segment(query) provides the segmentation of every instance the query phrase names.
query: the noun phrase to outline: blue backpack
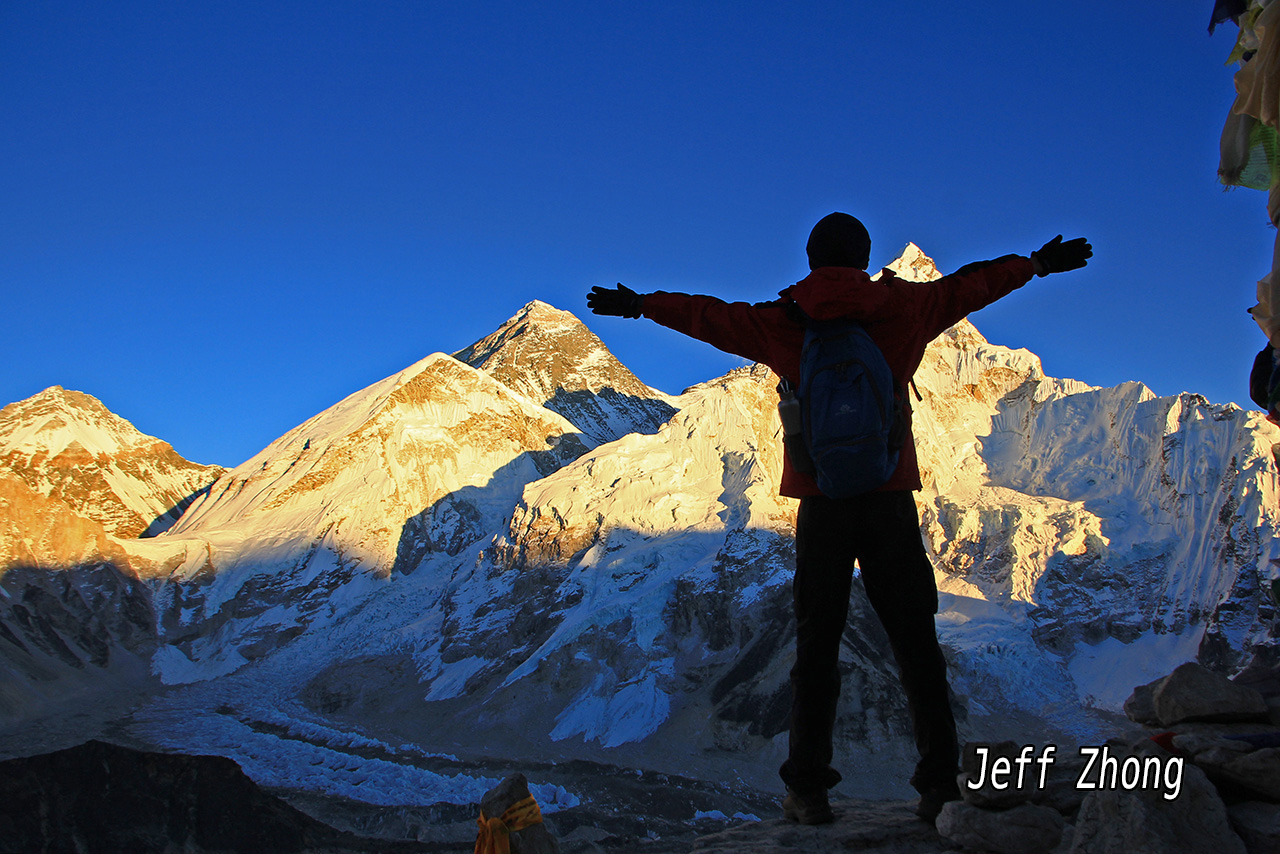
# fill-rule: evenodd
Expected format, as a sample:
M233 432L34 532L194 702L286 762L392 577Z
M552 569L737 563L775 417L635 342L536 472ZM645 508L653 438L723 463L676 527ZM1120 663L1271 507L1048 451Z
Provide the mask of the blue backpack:
M813 474L820 490L828 497L842 499L868 492L886 483L895 470L906 431L904 391L895 381L882 352L860 324L852 320L815 321L793 306L806 328L801 360L800 385L796 390L785 378L778 386L785 441L793 466ZM795 410L799 409L799 436L795 435Z

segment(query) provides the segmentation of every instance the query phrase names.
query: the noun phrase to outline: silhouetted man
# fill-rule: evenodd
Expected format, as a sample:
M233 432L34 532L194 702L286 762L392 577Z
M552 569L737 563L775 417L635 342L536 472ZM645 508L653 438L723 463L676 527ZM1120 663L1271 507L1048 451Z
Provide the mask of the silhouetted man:
M800 499L796 527L796 570L793 587L797 631L788 758L779 771L788 791L783 805L785 817L808 825L833 821L827 792L842 779L832 765L832 737L840 688L839 647L846 620L855 558L869 599L887 633L901 674L920 758L910 782L922 796L916 813L932 822L946 801L958 799L958 749L955 723L950 709L945 662L937 641L934 618L938 605L933 569L923 545L913 491L922 487L913 438L908 430L895 471L882 487L841 501L824 496L811 475L800 471L786 455L780 494ZM595 314L649 319L729 352L766 365L798 388L805 325L797 308L817 322L845 318L858 321L882 351L897 384L903 388L917 369L928 343L959 320L1039 276L1083 267L1093 252L1083 237L1063 243L1061 235L1027 257L1013 255L973 264L931 283L907 282L886 270L877 282L867 275L871 241L863 224L848 214L834 213L817 222L806 245L811 274L766 304L728 303L713 297L661 292L638 294L620 284L613 290L594 286L587 303ZM905 422L910 426L910 406L904 403Z

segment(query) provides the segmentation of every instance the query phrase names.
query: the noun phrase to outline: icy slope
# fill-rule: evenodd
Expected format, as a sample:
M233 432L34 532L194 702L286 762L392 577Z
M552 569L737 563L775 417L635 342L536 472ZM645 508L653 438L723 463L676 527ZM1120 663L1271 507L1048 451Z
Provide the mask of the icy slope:
M474 524L492 521L498 505L514 500L525 482L544 476L588 449L573 425L485 375L445 355L434 354L398 374L358 392L297 427L218 480L170 532L177 536L234 530L237 537L304 537L333 527L329 538L359 552L360 559L390 571L405 520L449 495L461 500L484 488L486 502L465 509Z
M789 608L794 501L776 497L781 465L772 374L756 367L695 387L682 396L685 406L653 435L633 434L601 447L526 487L508 522L491 542L480 542L456 555L426 554L408 576L325 633L327 667L303 691L313 711L324 710L375 728L391 741L434 737L437 748L508 756L586 758L764 786L775 773L788 710ZM881 632L866 616L851 622L845 656L850 668L840 739L870 767L886 769L900 763L908 723ZM302 648L296 645L258 666L278 684L308 671ZM410 655L413 668L393 662ZM860 597L851 611L866 610Z
M1280 508L1275 451L1280 432L1259 414L1208 402L1192 393L1159 399L1137 382L1103 390L1046 376L1033 353L991 345L965 320L930 345L915 379L924 401L916 403L915 433L924 479L922 523L935 557L940 589L950 594L939 621L947 643L993 665L975 668L971 689L1003 684L1002 674L1022 674L999 690L999 703L1035 707L1049 695L1054 670L1080 703L1117 710L1132 689L1191 657L1232 673L1260 651L1276 652L1275 608L1261 589L1262 580L1280 573ZM938 275L927 257L911 244L891 269L927 282ZM1029 660L1043 663L1045 680L1027 680ZM1000 613L969 599L999 604ZM993 651L988 635L1003 635ZM994 657L1008 656L1007 667L990 660Z

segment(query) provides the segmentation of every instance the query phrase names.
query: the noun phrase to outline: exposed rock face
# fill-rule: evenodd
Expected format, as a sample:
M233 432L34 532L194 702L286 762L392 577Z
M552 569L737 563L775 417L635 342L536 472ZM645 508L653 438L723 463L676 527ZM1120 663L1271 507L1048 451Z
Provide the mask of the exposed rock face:
M652 433L677 411L670 398L643 383L611 354L604 344L577 317L539 301L532 301L490 335L455 353L454 357L488 373L497 380L567 418L598 444L608 442L632 432Z
M416 846L380 843L339 833L260 790L232 761L217 756L188 756L143 752L93 740L80 746L50 754L0 762L0 848L10 851L76 851L88 854L180 851L189 852L301 852L322 848L327 851L420 851Z
M166 442L144 435L89 395L54 387L0 411L0 721L21 720L58 706L61 698L145 681L157 636L152 597L142 578L169 570L164 547L133 538L165 529L193 495L224 471L218 467L197 465L180 458Z
M64 571L53 572L19 567L0 579L0 638L7 642L0 646L0 661L7 661L29 679L56 672L55 664L80 670L89 667L107 668L115 651L127 651L146 660L154 650L156 641L155 620L147 590L137 577L109 563L83 564Z
M125 562L125 549L108 532L100 521L81 514L60 500L42 494L17 475L0 470L0 552L3 556L3 573L14 567L42 567L53 570L105 560Z
M898 257L886 267L898 277L905 280L915 282L926 282L935 280L942 275L932 258L924 254L922 250L913 243L909 242ZM872 277L878 279L880 274Z

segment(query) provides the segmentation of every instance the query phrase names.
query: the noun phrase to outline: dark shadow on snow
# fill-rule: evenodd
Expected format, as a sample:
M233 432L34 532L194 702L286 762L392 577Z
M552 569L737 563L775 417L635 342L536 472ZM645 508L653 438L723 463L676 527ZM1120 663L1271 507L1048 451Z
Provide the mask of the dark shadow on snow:
M610 387L595 391L585 390L569 391L557 387L556 394L542 405L563 416L594 441L601 444L613 441L630 433L653 434L679 410L659 399L623 394Z
M153 519L144 532L139 535L139 539L155 537L167 531L174 525L196 500L208 494L216 479L203 487L183 498L162 514Z

